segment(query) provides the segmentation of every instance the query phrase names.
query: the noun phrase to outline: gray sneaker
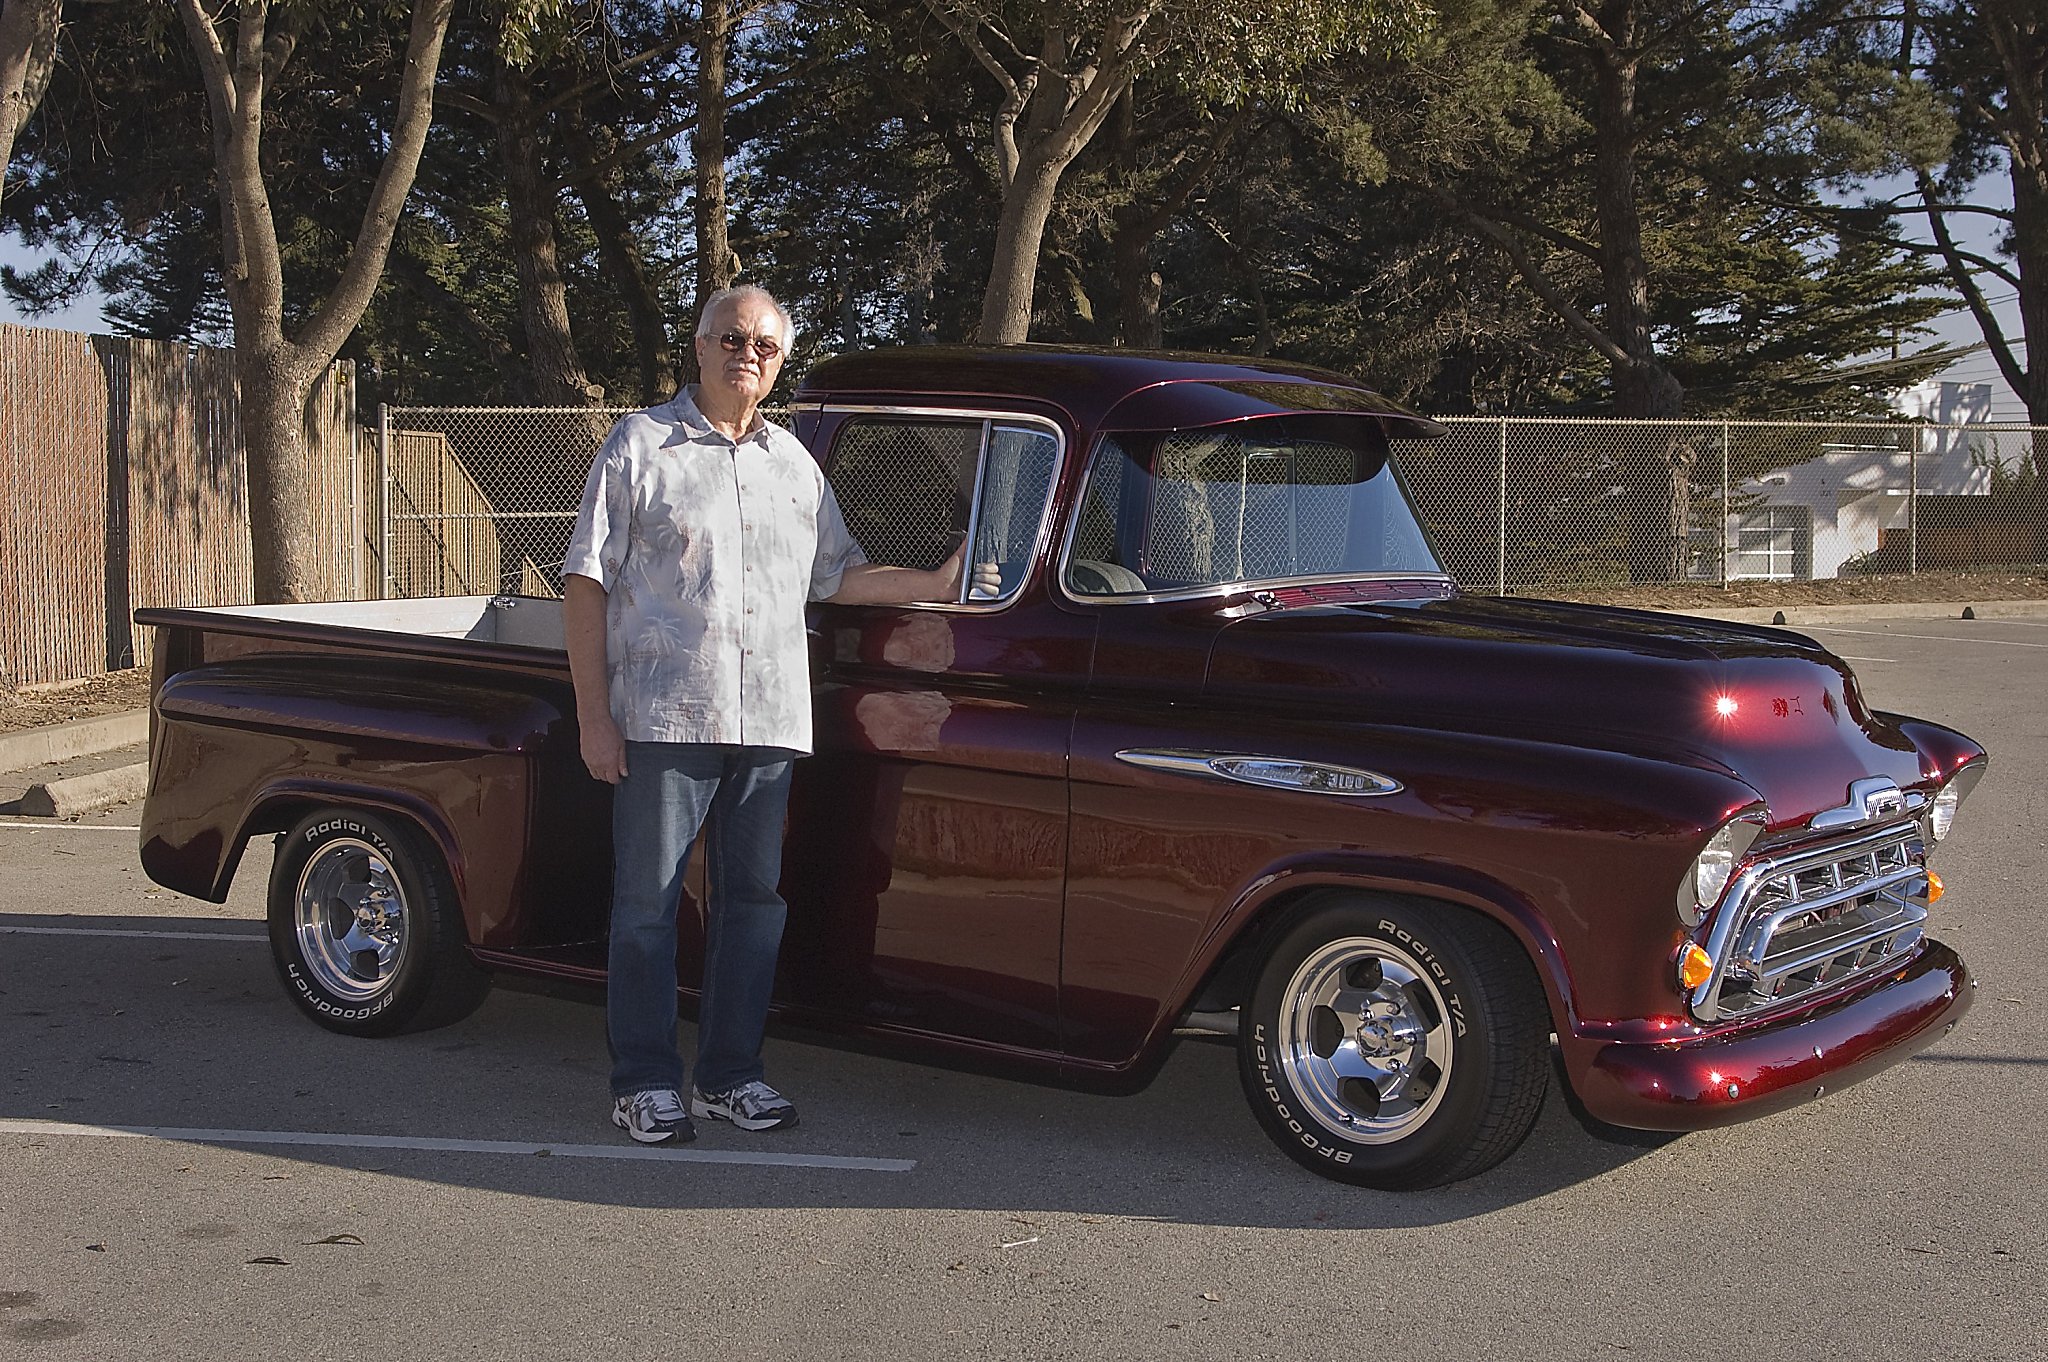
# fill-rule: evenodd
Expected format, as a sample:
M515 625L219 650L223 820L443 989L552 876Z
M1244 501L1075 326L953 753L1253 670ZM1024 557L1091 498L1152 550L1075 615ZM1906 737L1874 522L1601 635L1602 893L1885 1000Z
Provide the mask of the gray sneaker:
M611 1117L613 1124L627 1131L634 1141L647 1144L694 1141L696 1131L690 1115L683 1107L679 1092L673 1089L643 1091L615 1099Z
M700 1090L692 1091L691 1111L697 1118L726 1120L745 1130L761 1131L794 1127L799 1119L793 1105L763 1081L755 1080L721 1093L707 1093Z

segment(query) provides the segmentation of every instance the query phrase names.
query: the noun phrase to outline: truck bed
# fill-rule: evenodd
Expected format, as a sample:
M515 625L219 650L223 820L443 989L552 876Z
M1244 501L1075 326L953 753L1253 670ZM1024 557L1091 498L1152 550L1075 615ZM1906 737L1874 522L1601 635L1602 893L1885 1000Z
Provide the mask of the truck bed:
M176 622L239 633L273 632L268 626L281 624L422 638L455 639L558 652L565 647L560 600L507 596L466 596L396 600L380 600L281 605L236 605L138 611L137 620L148 625ZM302 627L281 631L290 637L305 637Z

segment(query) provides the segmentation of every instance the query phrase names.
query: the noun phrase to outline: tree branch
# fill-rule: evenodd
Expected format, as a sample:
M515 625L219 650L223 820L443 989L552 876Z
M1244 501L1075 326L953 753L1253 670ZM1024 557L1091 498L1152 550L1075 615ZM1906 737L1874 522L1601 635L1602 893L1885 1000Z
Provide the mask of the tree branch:
M618 62L607 64L601 75L594 76L559 93L537 106L537 112L542 115L557 112L581 101L584 96L601 86L610 84L613 77L670 54L689 44L693 39L693 34L685 33L672 41L650 48Z
M1963 264L1963 253L1959 251L1935 198L1935 186L1931 176L1925 169L1916 171L1916 180L1928 209L1929 226L1948 268L1951 283L1962 296L1984 336L1993 358L2014 393L2028 393L2026 366L2020 363L1971 271Z
M1632 357L1566 297L1551 278L1533 259L1525 246L1513 234L1448 194L1438 191L1433 196L1448 210L1466 219L1483 235L1503 250L1525 282L1566 324L1612 365L1630 366L1635 363Z
M431 121L436 72L455 0L414 0L396 119L387 152L341 277L302 331L296 348L314 373L324 368L357 324L373 294L393 238L402 206L411 186Z

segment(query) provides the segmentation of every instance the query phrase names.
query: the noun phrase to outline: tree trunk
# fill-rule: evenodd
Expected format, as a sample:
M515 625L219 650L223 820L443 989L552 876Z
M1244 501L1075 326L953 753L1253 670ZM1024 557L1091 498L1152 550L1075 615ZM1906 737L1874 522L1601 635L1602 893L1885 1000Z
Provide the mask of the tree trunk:
M8 164L19 130L39 101L47 84L54 59L62 0L7 0L0 8L0 170Z
M494 78L495 127L507 193L509 242L519 288L520 315L527 342L530 400L540 405L565 406L591 405L602 401L602 389L591 382L578 354L572 334L564 280L560 271L554 199L543 168L540 141L540 115L529 76L499 55Z
M1628 358L1612 365L1616 415L1637 418L1677 417L1682 406L1683 391L1657 358L1651 336L1648 274L1643 254L1637 193L1636 140L1636 67L1633 59L1596 61L1596 207L1606 331Z
M260 154L264 95L296 49L291 23L272 33L268 0L244 0L235 8L231 47L202 0L177 0L206 85L222 221L223 279L233 313L242 441L250 488L251 543L255 591L259 602L304 601L313 587L305 409L315 378L327 369L374 295L431 124L434 81L454 0L414 0L390 145L340 277L292 338L285 336L282 260Z
M2015 153L2011 160L2013 203L2012 247L2019 277L2018 302L2027 357L2025 390L2019 394L2026 405L2030 424L2048 427L2048 129L2037 129L2038 137L2032 149L2032 165Z
M980 7L926 0L927 5L1001 85L1006 95L994 118L1002 197L994 255L976 338L984 344L1016 344L1028 339L1039 251L1061 175L1093 138L1132 83L1138 41L1153 14L1156 0L1137 0L1088 17L1086 7L1048 6L1036 57L1024 60L1022 73L1012 72L982 36L983 27L1001 40L997 46L1016 54L1015 40L982 15ZM1067 23L1080 23L1085 31L1070 31Z
M306 408L312 385L282 349L237 344L236 369L240 389L239 422L245 450L263 453L247 461L249 508L254 592L258 602L293 602L313 599L310 455L305 428Z
M738 264L729 246L725 127L727 64L734 23L725 0L705 0L700 32L697 80L697 124L692 137L695 182L696 300L690 320L692 329L707 297L734 284Z
M982 344L1019 344L1028 339L1039 252L1063 164L1049 166L1029 159L1019 167L1016 178L1005 194L1000 213L994 257L976 339Z
M674 351L660 297L647 269L637 233L611 191L616 172L604 176L577 180L576 190L596 239L599 255L623 302L634 339L640 382L640 401L649 406L673 396L677 387ZM572 130L570 147L578 159L593 165L599 157L587 133L579 127Z
M1130 347L1156 349L1164 345L1161 311L1163 281L1160 273L1151 268L1151 247L1158 235L1141 223L1126 224L1119 220L1113 237L1112 246L1118 290L1120 344Z
M1595 209L1599 230L1598 251L1603 287L1604 330L1621 352L1610 360L1614 415L1631 418L1677 418L1683 410L1683 388L1656 354L1651 329L1650 293L1637 198L1636 57L1626 49L1633 43L1633 6L1616 6L1609 32L1615 46L1594 48L1595 110ZM1676 437L1628 461L1629 507L1624 535L1627 566L1633 582L1668 581L1684 574L1690 517L1690 445Z

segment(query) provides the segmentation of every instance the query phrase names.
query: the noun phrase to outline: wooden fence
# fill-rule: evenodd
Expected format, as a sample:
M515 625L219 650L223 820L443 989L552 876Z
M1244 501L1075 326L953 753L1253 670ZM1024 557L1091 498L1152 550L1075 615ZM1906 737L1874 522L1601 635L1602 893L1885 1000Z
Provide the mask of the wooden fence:
M252 599L245 469L239 442L238 397L231 352L162 341L105 337L0 324L0 445L11 462L0 511L0 681L15 686L70 680L147 662L148 641L129 619L137 606L232 604ZM316 530L315 590L326 599L355 599L373 594L382 566L370 561L372 525L364 525L365 489L376 471L358 456L353 364L338 363L319 384L307 415L315 494L305 512Z

